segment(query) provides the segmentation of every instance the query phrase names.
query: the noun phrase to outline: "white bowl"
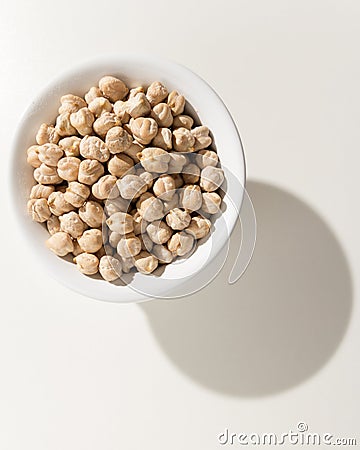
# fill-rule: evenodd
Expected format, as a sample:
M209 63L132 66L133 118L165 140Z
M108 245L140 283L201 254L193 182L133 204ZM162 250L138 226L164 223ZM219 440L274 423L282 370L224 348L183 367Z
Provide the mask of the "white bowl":
M123 303L140 301L155 297L171 297L171 291L178 292L184 286L183 292L189 292L198 272L206 270L210 262L226 244L237 219L239 209L241 205L245 180L245 162L241 141L236 127L229 112L222 101L209 85L197 75L183 66L154 56L134 54L127 55L121 54L115 56L99 58L87 63L82 64L61 75L43 90L26 110L16 132L12 152L12 189L18 222L26 236L30 251L51 276L73 290L84 295L101 300ZM56 256L45 247L44 243L48 235L44 227L31 221L27 213L26 205L30 189L34 182L32 175L33 169L26 163L26 149L32 145L39 125L44 122L52 123L56 116L60 97L68 93L83 95L104 75L114 75L122 79L130 86L145 85L155 80L160 80L171 90L177 90L182 93L195 110L202 124L208 126L212 132L221 163L225 170L226 182L224 201L226 208L216 223L210 238L205 242L185 261L167 266L163 275L159 277L136 274L129 285L117 285L82 275L74 265Z

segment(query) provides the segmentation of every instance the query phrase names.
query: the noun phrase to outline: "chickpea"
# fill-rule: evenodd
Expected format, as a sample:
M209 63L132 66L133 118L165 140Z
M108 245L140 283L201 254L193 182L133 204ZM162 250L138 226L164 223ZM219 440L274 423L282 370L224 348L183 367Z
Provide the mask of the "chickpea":
M54 126L43 123L40 127L36 135L36 140L37 144L42 145L48 143L57 144L60 138L59 134L57 132L54 127Z
M116 212L127 212L129 204L129 201L124 199L119 196L120 197L118 197L114 199L109 199L105 204L105 211L108 216L112 215Z
M152 174L151 173L146 171L143 168L141 173L138 169L137 173L145 182L147 184L147 188L150 189L152 188L154 182L154 178Z
M121 257L126 258L132 257L137 255L140 253L141 249L141 241L138 237L132 236L130 237L122 237L119 241L117 247L117 252Z
M164 214L163 211L164 207L162 201L159 199L155 197L152 196L141 202L139 210L140 215L142 216L145 221L152 222L158 220L162 218Z
M201 208L202 202L201 188L197 185L188 185L182 190L181 195L181 200L183 208L187 209L191 211L195 211Z
M57 166L57 171L60 177L64 180L69 181L73 181L77 180L78 176L79 169L80 163L80 159L75 157L64 157L59 160Z
M145 251L141 251L139 255L135 256L135 266L140 273L145 274L149 274L153 272L158 266L158 261L154 256L149 253Z
M41 166L35 169L34 172L34 177L37 182L41 184L46 184L46 185L50 184L52 185L57 184L62 182L62 180L59 176L57 172L56 167L52 167L48 166L45 164L41 164Z
M224 173L222 169L211 166L206 166L201 172L200 186L204 191L211 192L217 190L221 186L224 181Z
M107 132L105 141L111 154L116 154L122 152L126 150L131 147L132 141L132 137L123 127L117 126L112 128Z
M196 239L200 239L204 237L210 232L211 222L207 219L200 216L197 216L192 218L189 226L184 230L191 235Z
M205 126L199 126L197 127L192 129L191 132L195 139L195 150L201 150L206 148L210 146L212 142L212 138L209 136L209 132L210 132L209 128Z
M166 221L169 226L174 230L182 230L188 227L190 223L191 219L191 217L189 213L178 208L173 208L175 209L170 210L168 214L166 216Z
M59 160L63 155L63 151L60 147L55 144L44 144L38 147L38 157L41 162L42 163L47 165L48 166L56 167Z
M112 231L111 230L109 237L109 243L111 247L116 249L118 244L120 240L124 236L119 233Z
M190 163L183 168L182 175L183 179L186 184L194 184L198 182L200 178L200 169L196 164L192 163Z
M169 202L165 201L163 202L164 206L164 214L166 214L172 210L173 209L177 208L179 205L179 196L176 192Z
M153 109L151 113L151 117L157 122L158 126L159 127L163 127L167 128L171 126L173 122L173 118L170 107L165 103L159 103L153 107Z
M102 247L103 243L103 239L102 232L98 229L89 229L85 231L84 231L82 235L77 238L78 242L80 246L85 252L92 253L96 253ZM60 217L60 221L61 223L61 219Z
M33 221L41 222L45 222L50 218L51 214L48 205L47 201L44 197L39 199L30 199L27 204L28 212L31 217Z
M119 194L118 189L116 185L117 179L114 175L105 175L99 179L92 187L92 194L98 199L103 200L109 198L116 198Z
M111 102L110 104L109 100L103 97L95 97L88 105L88 109L93 113L95 117L100 117L103 113L107 112L111 112L113 108Z
M71 157L78 157L80 154L80 144L81 140L79 137L75 136L69 136L71 137L66 137L62 139L58 142L59 147L63 150L66 156Z
M87 107L83 107L76 112L71 113L70 118L70 122L72 126L76 129L79 134L83 136L92 134L93 130L92 127L95 119L93 114Z
M113 105L114 112L118 118L119 118L122 124L126 124L129 122L130 118L131 117L127 111L127 102L123 101L118 101Z
M60 228L60 223L59 218L55 215L51 215L47 221L47 226L48 232L52 235L56 233L61 231Z
M27 161L33 168L37 168L41 166L42 163L41 162L39 159L39 146L37 145L33 145L27 149Z
M138 142L144 145L149 144L156 135L158 131L158 125L154 119L150 118L138 117L140 118L133 119L130 124L132 134Z
M159 220L157 221L152 222L147 226L146 230L148 235L152 241L156 244L163 244L167 242L170 238L172 234L172 230L171 229L165 222Z
M76 263L78 270L82 273L86 275L93 275L97 273L98 271L99 263L99 259L93 254L85 253L81 253L74 258L74 262Z
M140 92L130 97L126 103L126 110L131 117L134 118L142 117L147 115L150 113L151 109L150 103L143 92Z
M80 153L84 158L97 160L102 163L107 161L110 157L110 153L108 148L104 141L99 138L95 136L90 136L86 135L88 136L83 137L80 144Z
M137 141L133 141L131 145L128 149L123 152L124 154L132 158L132 159L136 164L140 162L139 158L138 158L137 154L143 150L144 146L143 146L139 143Z
M84 231L86 227L84 223L76 212L72 211L59 217L60 225L61 230L69 234L71 237L76 238L80 237Z
M57 191L50 194L48 200L48 205L51 212L53 214L56 216L60 216L63 214L71 211L74 210L74 206L69 203L65 200L65 194L61 192Z
M168 242L168 248L172 253L174 255L180 256L184 256L189 253L193 248L194 244L194 240L193 236L183 231L171 235L172 236Z
M152 146L161 148L165 150L171 150L172 148L172 133L170 129L166 128L159 128L157 133L155 137L153 138L152 142Z
M126 174L130 174L134 172L134 163L132 159L128 156L123 154L116 154L109 160L108 165L108 170L110 174L120 178L124 176Z
M114 231L123 235L127 234L132 232L134 228L133 219L133 217L129 214L122 212L117 212L113 214L106 220L106 223L112 232L113 231Z
M57 255L62 257L73 251L74 249L73 241L68 233L60 231L52 235L46 242L46 246L53 252Z
M72 253L74 256L75 257L82 253L84 253L84 251L80 246L77 240L74 240L73 243L74 247L74 251L73 249Z
M99 265L99 271L104 280L110 282L117 280L122 274L122 269L121 262L117 259L112 256L106 255L105 255L101 257Z
M136 207L139 211L139 207L140 208L142 203L146 200L150 198L154 198L154 196L151 192L147 191L142 194L141 194L136 203Z
M142 86L138 86L134 88L130 88L128 97L129 99L136 96L136 95L140 93L144 93L145 91L144 87Z
M78 208L82 206L90 195L90 191L89 187L85 185L75 181L74 182L70 182L66 191L64 194L64 199L73 206Z
M168 173L173 174L177 174L181 173L183 168L187 163L188 161L186 156L182 154L178 153L169 153L170 159L168 167Z
M163 245L154 245L152 249L152 252L154 256L158 259L160 263L167 264L168 264L172 262L174 258L173 254Z
M63 137L70 136L71 136L77 133L76 129L71 125L70 120L70 113L68 112L59 115L56 120L56 124L55 129L59 136Z
M152 249L154 244L153 242L147 233L143 233L140 237L141 241L141 250L151 252Z
M175 193L175 182L172 176L170 175L161 175L155 182L153 186L153 191L156 197L161 197L162 200L167 201L171 200L171 199Z
M55 187L50 185L35 184L31 189L30 195L30 199L38 199L43 198L48 199L49 195L53 192L55 191Z
M121 262L122 268L123 273L129 273L131 270L135 265L135 259L133 258L121 258Z
M143 219L139 212L135 209L135 210L131 212L131 214L133 217L134 225L134 229L133 231L135 235L139 235L145 233L146 228L148 224L148 222Z
M142 150L138 155L142 165L146 171L150 172L163 173L167 172L168 168L168 164L170 160L170 156L165 150L155 147L147 147Z
M200 169L202 169L208 166L211 166L216 167L218 163L218 157L217 153L211 150L200 150L196 155L196 162Z
M173 129L181 128L185 128L189 130L191 129L194 123L194 122L193 118L187 115L179 115L175 117L174 116L173 125Z
M178 128L173 131L173 146L176 151L183 152L192 152L195 150L194 146L195 142L195 138L192 134L188 129L181 127L183 128Z
M97 87L91 87L84 97L87 104L90 104L92 101L93 100L98 97L102 97L102 93L100 89Z
M177 116L183 113L185 106L185 98L182 94L181 96L177 91L173 91L169 93L169 94L167 103L171 109L173 116Z
M79 208L79 215L82 221L87 225L92 228L100 228L105 218L104 211L101 205L97 202L89 200L84 205Z
M104 173L104 167L99 161L91 159L86 159L81 162L79 167L78 182L86 184L91 185L95 183Z
M154 81L156 82L151 83L147 90L146 96L150 103L152 107L163 101L167 96L168 95L168 91L166 87L160 82L158 81Z
M119 180L117 181L117 185L121 195L124 199L131 200L138 198L142 194L147 191L147 185L145 181L139 176L130 174L124 176Z
M116 127L121 125L121 120L114 113L106 112L99 117L95 120L93 124L93 128L96 134L100 136L103 140L106 136L106 135L111 128Z
M80 97L75 95L69 94L62 96L60 100L61 105L59 109L59 114L70 113L74 113L87 106L85 101Z
M105 76L99 80L99 89L103 92L104 96L111 100L109 101L115 102L123 99L127 95L129 90L123 81L119 79L112 76Z
M206 192L202 194L202 206L201 208L204 213L211 214L217 214L220 210L221 202L222 200L220 196L215 192Z

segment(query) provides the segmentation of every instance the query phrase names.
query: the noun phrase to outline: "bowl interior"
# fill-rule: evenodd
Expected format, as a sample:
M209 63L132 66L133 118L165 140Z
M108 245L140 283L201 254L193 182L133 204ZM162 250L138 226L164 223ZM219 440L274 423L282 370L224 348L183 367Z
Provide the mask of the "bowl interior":
M103 300L119 302L131 302L140 301L150 297L165 297L182 284L189 284L195 275L209 263L226 243L236 221L243 194L242 187L245 181L245 167L242 146L236 127L228 111L221 100L205 81L185 67L157 58L144 55L119 55L104 58L82 65L62 75L43 90L26 111L16 133L12 156L12 189L18 220L29 244L29 248L50 275L70 288L84 295ZM69 93L83 96L103 75L114 75L124 80L128 86L147 85L156 80L162 81L171 90L177 90L184 95L202 123L210 128L221 163L225 171L226 187L224 194L224 211L214 225L211 236L197 248L195 252L188 258L167 266L161 276L147 276L136 273L129 284L109 283L99 279L85 276L78 272L73 264L55 256L43 245L48 235L46 228L31 221L27 214L26 205L30 190L35 183L32 175L33 171L26 161L26 149L35 142L35 136L39 126L43 122L52 123L56 117L60 96Z

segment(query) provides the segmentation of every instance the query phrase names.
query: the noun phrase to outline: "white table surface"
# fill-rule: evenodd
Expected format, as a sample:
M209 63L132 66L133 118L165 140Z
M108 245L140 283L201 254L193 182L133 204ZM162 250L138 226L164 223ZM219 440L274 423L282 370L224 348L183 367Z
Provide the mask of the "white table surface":
M359 438L360 370L359 252L360 76L360 5L359 1L299 0L196 2L145 1L129 2L110 0L106 2L65 1L58 3L24 1L3 2L0 7L1 97L1 209L0 396L0 450L127 450L152 449L193 450L222 448L216 438L226 427L237 433L285 432L303 420L312 432ZM105 304L74 294L41 274L30 255L22 253L22 237L14 233L7 179L10 143L19 117L38 90L60 71L74 63L101 54L125 51L151 51L185 64L206 79L223 98L237 122L246 152L248 167L248 189L254 203L259 223L258 245L251 265L242 279L232 287L226 283L229 264L217 279L199 294L171 303L156 301L141 305Z

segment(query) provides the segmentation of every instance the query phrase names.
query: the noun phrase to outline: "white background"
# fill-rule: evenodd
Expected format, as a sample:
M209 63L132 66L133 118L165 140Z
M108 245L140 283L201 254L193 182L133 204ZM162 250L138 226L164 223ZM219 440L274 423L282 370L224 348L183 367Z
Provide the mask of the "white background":
M340 437L360 437L358 420L360 399L359 331L360 313L358 305L360 224L359 206L360 78L360 4L357 0L189 1L64 1L56 3L38 0L3 2L0 7L1 71L0 89L1 139L1 212L0 395L0 450L16 450L217 449L217 435L227 427L236 432L285 432L304 420L312 432L328 432ZM211 285L201 293L169 304L159 301L138 305L107 304L84 298L51 281L34 263L31 255L22 253L22 238L15 233L8 188L8 164L11 141L19 117L40 88L65 68L99 54L138 50L153 52L184 64L205 78L226 102L239 128L247 156L249 193L253 199L259 223L258 247L247 273L234 287L226 284L230 264Z

